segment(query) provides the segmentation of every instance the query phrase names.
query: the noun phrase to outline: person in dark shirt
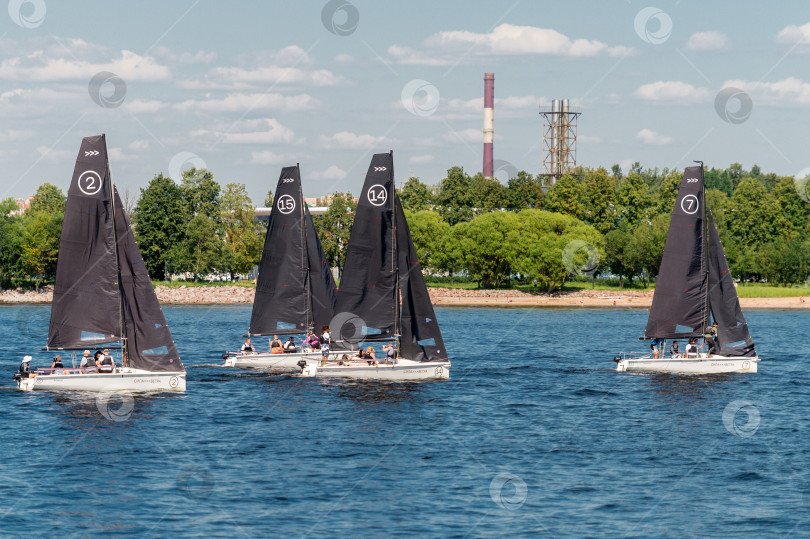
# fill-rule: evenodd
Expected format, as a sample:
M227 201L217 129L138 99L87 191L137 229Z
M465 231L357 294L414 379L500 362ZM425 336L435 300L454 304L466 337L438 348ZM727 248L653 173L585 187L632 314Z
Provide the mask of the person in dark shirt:
M51 369L62 368L64 368L63 364L61 360L61 356L59 355L55 355L52 362Z

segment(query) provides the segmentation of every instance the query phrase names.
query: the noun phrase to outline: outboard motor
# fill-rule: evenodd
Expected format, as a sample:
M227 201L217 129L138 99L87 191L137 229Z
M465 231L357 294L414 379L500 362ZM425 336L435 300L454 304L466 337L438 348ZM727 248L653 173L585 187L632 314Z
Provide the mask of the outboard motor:
M613 358L614 362L618 363L621 362L622 359L621 356L616 356Z
M226 352L227 353L223 353L221 357L223 360L227 360L229 356L230 355Z
M305 360L301 360L297 362L297 364L300 368L301 370L301 372L302 374L307 365L307 361Z

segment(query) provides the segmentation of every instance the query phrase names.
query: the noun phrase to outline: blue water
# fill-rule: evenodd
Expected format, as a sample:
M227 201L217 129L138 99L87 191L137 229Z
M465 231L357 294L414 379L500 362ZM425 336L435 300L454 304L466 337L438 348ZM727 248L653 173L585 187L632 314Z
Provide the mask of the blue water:
M40 366L50 361L38 348L45 343L49 306L1 306L0 319L0 399L3 434L0 444L0 534L19 536L269 536L406 535L459 537L522 536L735 536L778 537L807 535L810 528L810 402L807 398L810 312L769 310L746 313L763 360L758 374L697 377L616 374L612 358L618 350L643 350L637 339L646 321L645 310L441 308L437 312L454 365L448 382L394 384L306 379L220 368L222 350L237 347L249 320L249 307L164 307L188 373L188 393L181 395L138 396L105 403L92 396L18 392L10 380L23 352L31 352Z

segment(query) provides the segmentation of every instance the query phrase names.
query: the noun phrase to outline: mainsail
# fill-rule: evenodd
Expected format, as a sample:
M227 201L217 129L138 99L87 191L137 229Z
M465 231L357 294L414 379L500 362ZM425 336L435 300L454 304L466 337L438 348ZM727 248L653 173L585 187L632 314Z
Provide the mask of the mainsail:
M101 344L120 341L123 336L123 329L114 236L113 209L111 202L111 183L104 135L83 138L69 189L60 241L47 346L49 348L76 349L93 347Z
M340 328L331 328L336 337L351 338L356 341L394 340L397 328L397 282L393 203L394 193L393 158L391 154L375 154L370 164L355 215L337 297L335 312L338 320L351 323L355 328L350 336Z
M675 339L701 335L708 323L708 312L705 222L704 181L702 166L686 167L678 192L671 219L644 338L651 339Z
M311 215L303 200L299 170L298 166L283 168L277 185L276 196L271 213L261 261L249 331L251 335L292 334L305 332L312 328L318 329L330 323L335 300L336 288L313 224Z
M718 324L717 331L717 342L719 349L719 354L725 356L755 356L754 343L749 333L748 327L741 309L735 287L713 218L711 211L708 211L708 255L709 277L709 300L713 319Z
M72 349L89 348L126 339L126 350L130 367L153 371L183 371L182 365L121 202L110 176L105 135L83 138L68 194L59 252L47 348Z
M401 356L416 361L442 361L447 359L444 343L428 293L402 207L394 189L393 156L389 153L373 155L362 191L353 225L336 308L336 320L354 327L353 335L348 335L350 341L393 341L395 336L399 336L399 351ZM341 328L332 328L334 335L347 338L345 325Z

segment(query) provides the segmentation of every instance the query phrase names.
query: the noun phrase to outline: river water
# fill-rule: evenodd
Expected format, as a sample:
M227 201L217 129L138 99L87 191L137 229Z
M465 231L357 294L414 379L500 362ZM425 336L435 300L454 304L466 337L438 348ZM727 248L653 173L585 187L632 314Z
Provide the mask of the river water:
M237 348L251 316L249 306L188 307L167 305L164 310L188 372L187 393L100 399L89 395L18 392L11 379L24 352L33 354L35 365L49 364L50 357L37 350L46 342L49 306L1 306L0 317L0 400L3 434L0 444L0 534L18 536L120 535L146 537L178 535L223 536L383 536L404 535L464 537L517 536L803 536L810 531L810 400L808 394L810 347L803 339L810 324L810 312L763 310L746 313L762 361L759 374L699 377L616 374L612 357L619 351L644 350L637 338L646 323L646 310L443 308L436 309L453 363L450 381L400 384L309 379L219 367L223 350Z

